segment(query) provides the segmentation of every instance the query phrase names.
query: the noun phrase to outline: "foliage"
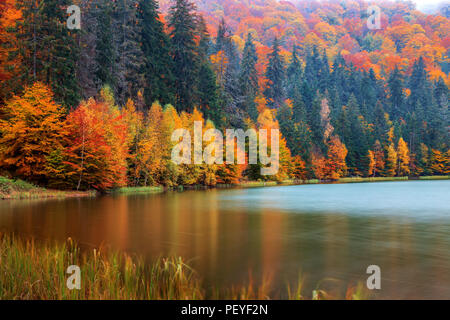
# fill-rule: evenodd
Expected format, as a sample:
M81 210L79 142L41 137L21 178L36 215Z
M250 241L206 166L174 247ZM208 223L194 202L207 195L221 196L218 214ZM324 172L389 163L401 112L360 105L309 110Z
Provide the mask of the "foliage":
M338 179L344 176L361 177L445 175L449 170L448 91L449 82L448 33L450 22L446 16L422 14L405 3L381 1L383 27L375 32L364 27L365 1L322 1L319 6L309 2L292 4L270 0L240 2L235 0L201 2L188 0L128 0L111 2L106 0L81 0L83 31L71 30L65 27L67 1L43 0L6 0L0 3L0 164L2 172L49 187L106 190L127 185L136 186L162 185L167 186L230 183L253 179L281 181L287 179ZM277 175L260 176L261 162L255 165L219 164L175 165L171 160L171 133L180 127L191 129L195 120L203 122L203 133L208 129L239 128L280 129L280 165Z
M23 95L19 96L14 96L2 109L3 117L0 121L0 167L11 172L15 176L39 183L45 183L51 173L46 165L47 158L56 151L62 149L68 133L66 128L63 124L63 113L62 108L53 101L53 94L49 88L41 83L37 82L32 86L25 89Z
M127 170L128 146L129 145L127 124L120 110L115 106L109 89L105 88L102 92L102 97L100 101L91 99L81 105L67 117L67 125L71 143L65 148L65 163L68 167L66 176L71 186L76 185L77 190L94 188L100 190L127 185Z

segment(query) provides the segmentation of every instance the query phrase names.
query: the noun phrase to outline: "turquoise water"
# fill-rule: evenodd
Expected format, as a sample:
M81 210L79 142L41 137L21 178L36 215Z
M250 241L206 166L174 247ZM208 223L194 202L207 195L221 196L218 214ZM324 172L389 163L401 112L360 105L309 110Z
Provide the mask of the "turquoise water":
M142 255L150 260L162 255L175 254L183 256L198 272L207 284L226 285L246 281L251 273L253 280L257 282L264 276L271 279L272 291L283 297L287 283L295 283L300 270L305 278L304 288L306 296L319 286L344 294L347 286L367 280L366 268L370 265L380 265L382 289L371 292L374 298L423 298L450 299L450 181L413 181L289 186L260 188L175 192L157 195L134 195L108 196L92 199L77 199L38 201L10 200L0 202L0 230L14 232L22 236L63 241L71 237L87 248L101 245Z

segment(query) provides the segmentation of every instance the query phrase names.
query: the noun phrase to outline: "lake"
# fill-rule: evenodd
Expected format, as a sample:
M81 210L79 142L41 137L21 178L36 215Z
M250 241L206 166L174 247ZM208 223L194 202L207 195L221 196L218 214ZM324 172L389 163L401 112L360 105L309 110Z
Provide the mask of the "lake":
M142 195L123 195L61 200L0 200L0 231L13 232L20 236L63 241L70 237L86 248L103 246L141 255L150 261L161 255L180 255L197 271L207 284L228 286L246 281L250 275L257 283L263 275L271 277L273 290L283 296L288 282L296 283L300 270L305 280L304 288L307 295L318 286L333 286L342 292L347 285L361 281L365 284L367 277L366 270L369 265L378 265L381 269L381 290L374 290L372 297L382 299L450 299L450 180L309 185L178 192Z

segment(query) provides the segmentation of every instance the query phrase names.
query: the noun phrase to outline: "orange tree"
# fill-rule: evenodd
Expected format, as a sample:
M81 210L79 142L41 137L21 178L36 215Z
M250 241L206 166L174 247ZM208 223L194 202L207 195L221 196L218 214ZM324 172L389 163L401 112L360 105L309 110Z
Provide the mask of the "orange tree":
M53 101L53 93L47 86L37 81L33 86L26 88L21 96L15 96L10 100L6 104L2 109L2 119L0 119L0 167L12 173L14 176L38 183L46 183L50 177L51 173L47 169L47 160L50 155L57 150L62 150L68 132L63 124L63 118L64 114L60 106Z
M67 180L70 181L72 187L79 189L91 189L104 190L116 187L126 186L127 160L129 156L130 135L127 120L115 105L109 90L105 89L101 92L102 99L97 101L92 98L82 104L74 111L68 115L67 122L69 133L70 143L64 152L67 166Z

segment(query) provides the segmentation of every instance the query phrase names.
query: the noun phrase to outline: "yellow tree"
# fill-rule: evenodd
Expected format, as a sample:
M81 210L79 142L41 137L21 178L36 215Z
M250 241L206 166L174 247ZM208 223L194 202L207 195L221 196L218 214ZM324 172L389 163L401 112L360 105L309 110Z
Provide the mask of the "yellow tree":
M124 116L119 108L115 103L114 99L114 95L110 87L106 86L100 91L100 106L102 106L100 114L97 115L101 117L100 119L105 131L105 139L108 145L110 146L112 154L111 158L109 159L110 169L113 173L114 177L113 187L119 187L127 185L127 169L129 154L129 143L131 134L128 125L127 120Z
M179 180L180 184L185 185L193 185L198 184L201 176L201 163L195 164L197 162L196 157L200 157L200 162L202 156L201 149L198 149L194 148L194 142L201 148L202 146L202 140L200 136L200 141L195 142L194 130L194 122L196 121L201 122L202 128L204 124L204 119L200 115L200 114L195 107L193 114L185 112L181 112L180 117L182 125L182 128L188 131L191 139L190 144L190 159L189 163L183 163L178 166L179 174Z
M217 181L216 177L217 165L213 163L212 164L208 164L203 161L203 151L212 141L203 141L203 136L207 130L215 128L213 122L204 120L203 114L195 107L192 114L184 112L181 115L181 120L184 128L189 130L191 138L191 164L182 164L179 166L180 174L180 180L183 185L192 185L196 184L209 185L215 185ZM201 130L199 132L195 132L196 127ZM194 140L198 138L198 142ZM217 155L219 158L221 155Z
M228 63L228 60L224 51L223 52L222 50L217 52L217 53L210 56L210 60L216 75L216 80L218 85L223 86L225 82L225 74Z
M448 158L446 161L446 154L448 157L448 153L444 153L439 150L433 149L431 150L430 163L430 168L432 173L435 174L448 174L449 169L446 167L446 163L448 166Z
M142 112L137 111L134 103L130 98L122 111L123 116L128 128L128 136L127 141L129 148L128 170L130 178L130 182L134 185L138 185L140 180L143 167L141 148L139 147L144 133L144 116Z
M127 134L128 132L127 140L128 145L132 145L142 129L143 122L143 116L142 112L137 111L135 104L132 99L128 99L126 105L122 108L121 112L124 120L127 125Z
M374 151L370 150L368 152L368 157L369 161L368 168L367 176L373 176L375 173L376 163L375 159L375 155Z
M278 171L272 178L278 181L282 181L290 177L293 168L292 165L292 158L291 153L287 146L285 139L279 131L279 166ZM272 129L279 130L279 124L274 115L272 110L268 108L264 108L258 117L257 121L259 130L263 129L267 130L267 136L265 142L269 151L272 148L270 147L272 140ZM258 140L259 145L261 145L261 141Z
M201 177L199 182L204 185L215 186L217 182L217 178L216 178L218 167L217 163L202 163L201 168ZM211 162L217 158L218 159L223 158L223 149L221 154L215 152L221 152L214 147L214 152L211 152ZM207 120L202 134L204 136L205 132L211 129L214 130L215 128L214 124L211 120ZM216 145L216 140L215 142L216 137L212 138L208 141L204 141L203 146L204 150L206 150L207 145ZM194 108L194 113L196 110ZM206 159L203 160L206 162Z
M173 186L178 184L180 173L180 168L176 164L172 162L171 155L172 149L177 142L173 142L171 139L174 130L179 129L183 127L182 121L175 108L171 105L166 105L163 112L162 127L162 137L160 143L163 144L163 171L161 175L161 183L167 186Z
M287 148L286 138L282 137L280 132L279 153L279 170L275 177L277 181L282 181L290 178L293 170L294 169L293 165L293 161L291 153L288 147Z
M163 110L159 102L154 102L151 107L148 113L147 120L143 133L142 139L140 139L138 146L138 151L140 156L139 163L139 168L144 179L144 185L151 184L156 184L160 182L160 176L163 169L164 162L163 161L165 150L168 146L163 136L163 129L162 125L163 121Z
M387 151L386 168L386 175L392 177L396 175L397 161L397 153L396 151L393 143L392 143L387 147Z
M407 145L403 138L400 138L398 143L397 150L397 159L398 163L397 170L399 176L405 176L409 175L410 171L410 166L409 168L410 161L409 150Z
M450 149L448 149L444 154L444 167L443 174L445 175L449 175L450 173Z
M385 166L385 157L383 149L379 140L376 140L374 147L374 151L373 152L375 164L374 165L373 176L379 176L383 175Z

